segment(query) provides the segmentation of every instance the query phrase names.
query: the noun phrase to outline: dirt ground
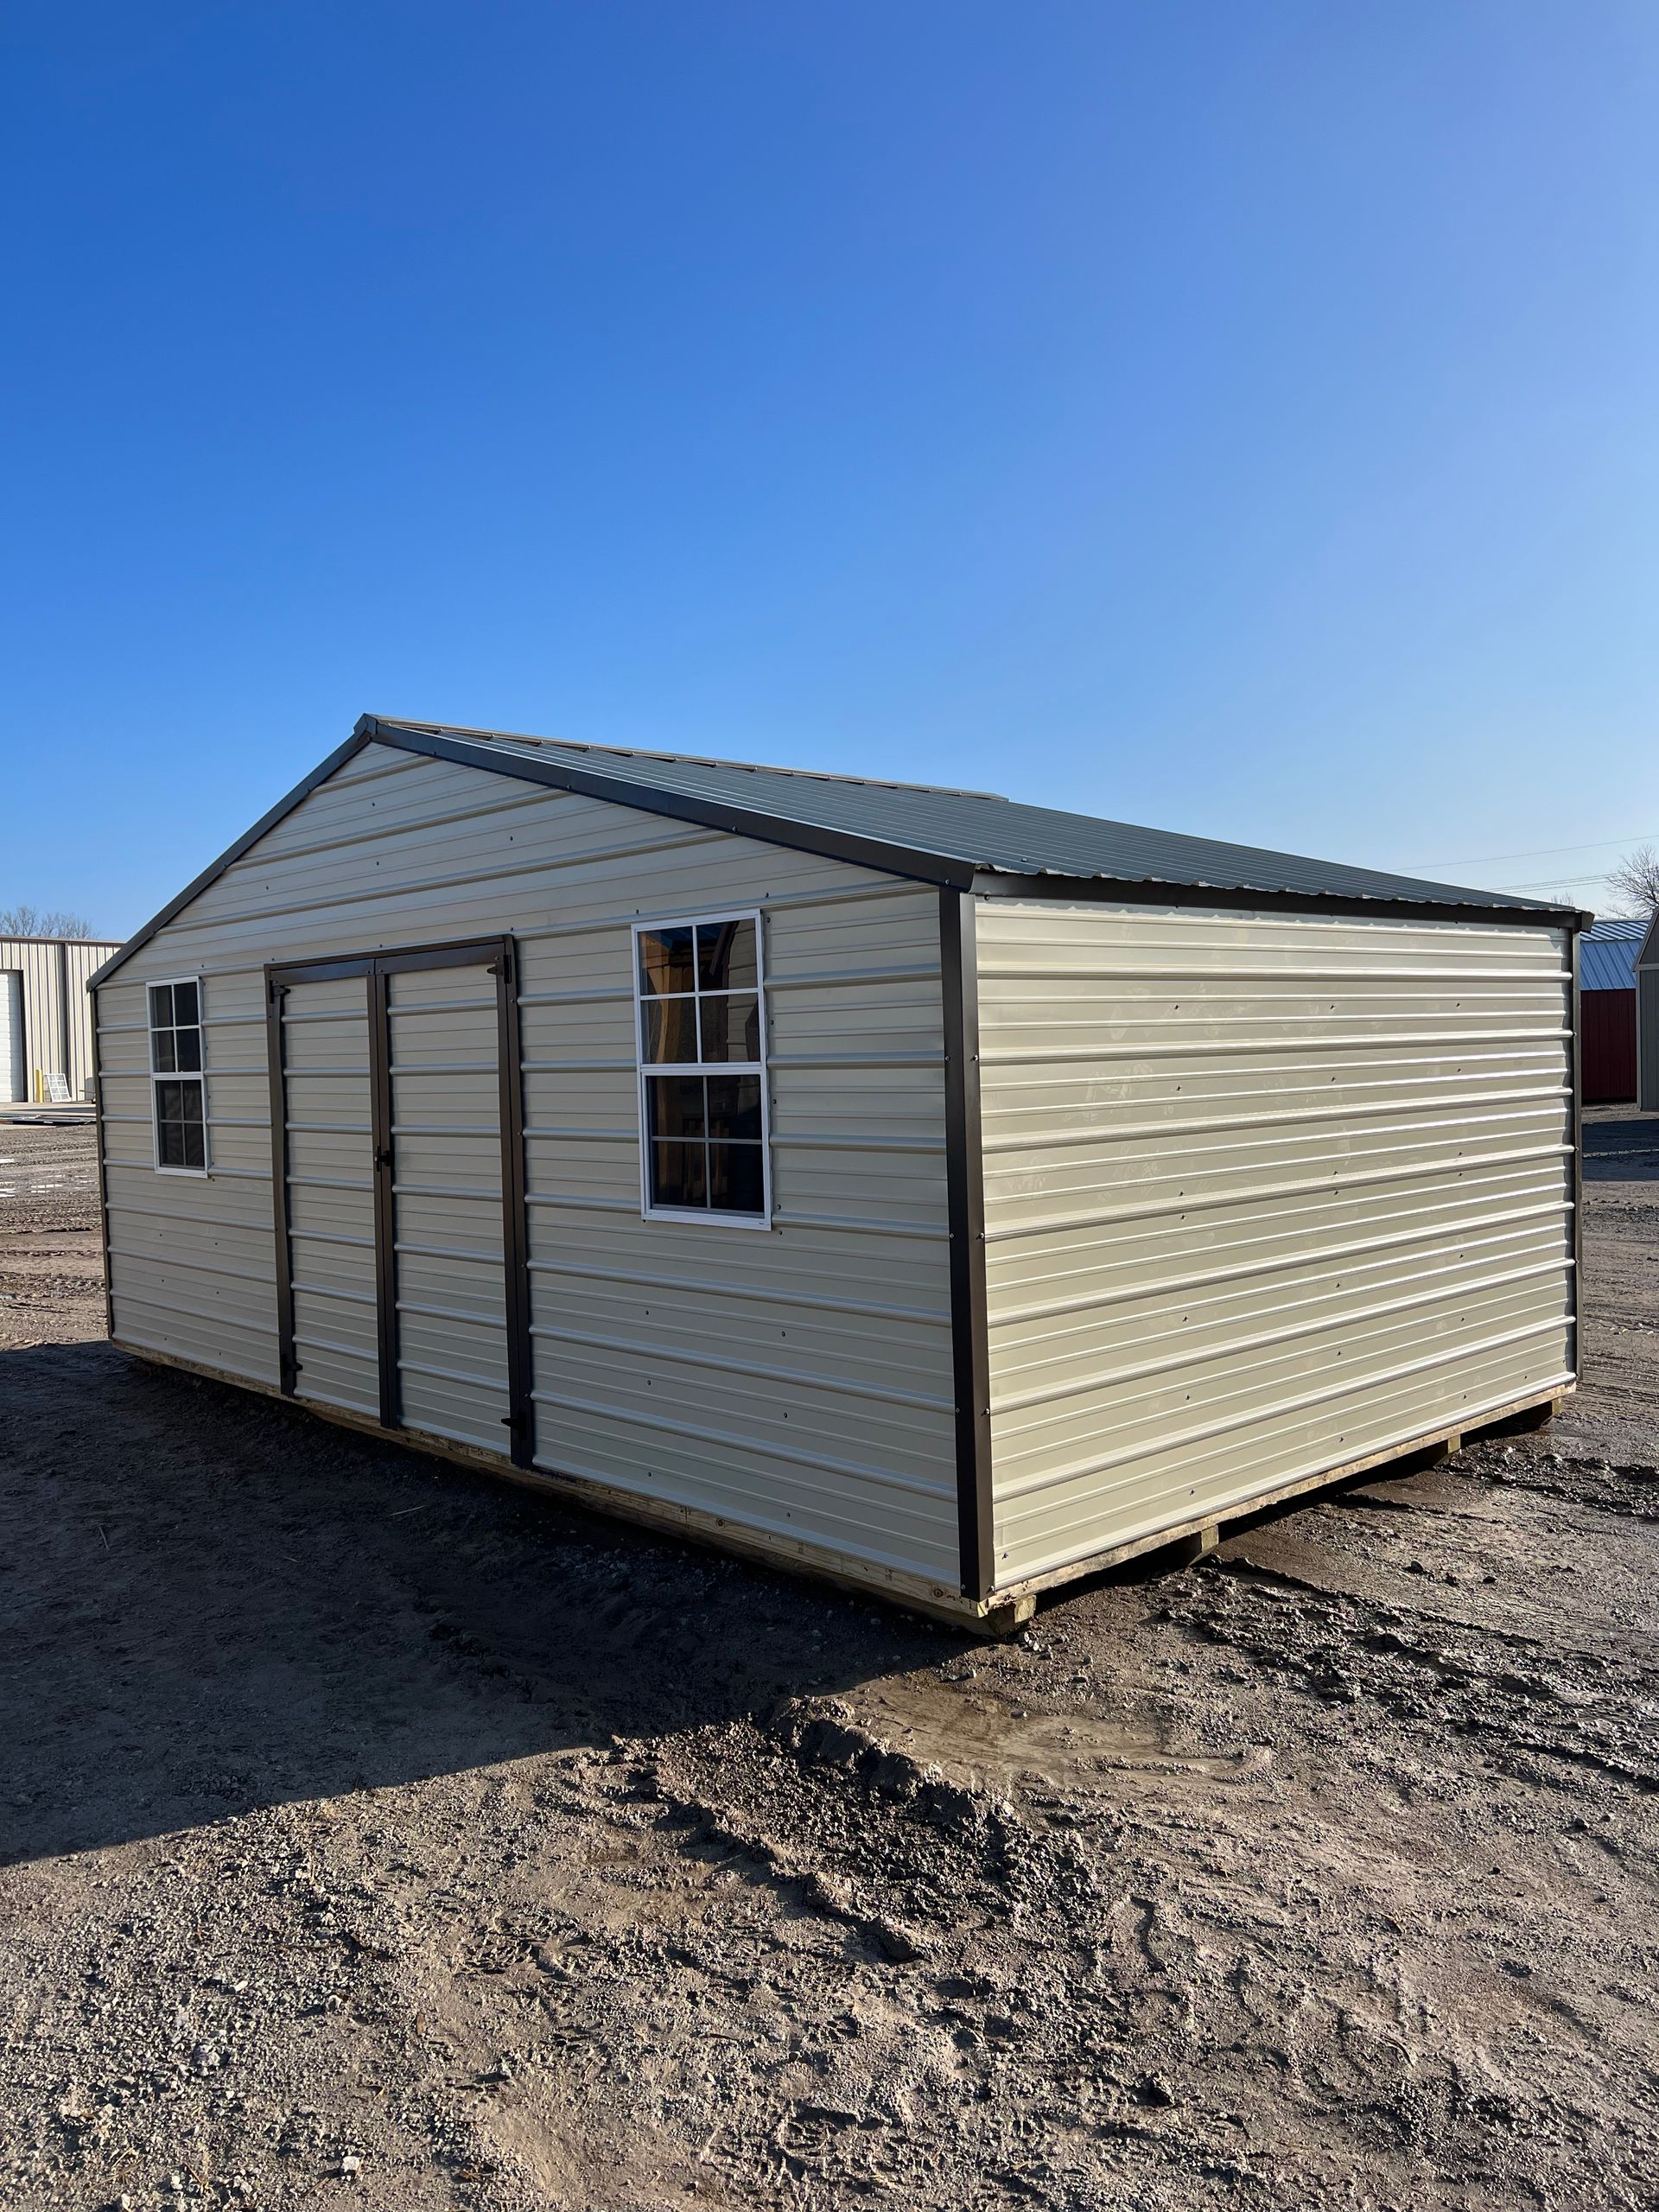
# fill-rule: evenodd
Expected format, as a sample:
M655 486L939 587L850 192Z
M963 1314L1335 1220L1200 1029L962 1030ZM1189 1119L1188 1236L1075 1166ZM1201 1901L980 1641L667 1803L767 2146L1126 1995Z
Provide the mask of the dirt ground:
M1587 1130L1588 1385L1550 1433L1482 1442L1440 1469L1363 1482L1241 1529L1200 1567L1106 1577L1048 1605L1015 1643L996 1647L581 1515L225 1389L146 1369L104 1343L88 1132L0 1126L0 2206L464 2208L468 2212L654 2212L671 2207L1135 2208L1603 2208L1659 2206L1656 1851L1659 1847L1659 1120L1611 1112Z

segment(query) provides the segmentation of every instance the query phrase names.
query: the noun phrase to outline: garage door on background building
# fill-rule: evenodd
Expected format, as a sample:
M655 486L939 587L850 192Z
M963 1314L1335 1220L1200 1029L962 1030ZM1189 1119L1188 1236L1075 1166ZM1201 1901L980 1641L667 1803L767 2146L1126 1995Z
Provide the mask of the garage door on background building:
M22 970L0 970L0 1100L16 1103L28 1098L23 1010L22 978Z

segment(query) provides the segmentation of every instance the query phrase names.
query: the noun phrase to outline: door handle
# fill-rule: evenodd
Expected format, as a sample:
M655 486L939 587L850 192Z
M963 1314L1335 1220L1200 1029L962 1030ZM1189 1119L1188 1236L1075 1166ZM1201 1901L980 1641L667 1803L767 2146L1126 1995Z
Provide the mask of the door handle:
M373 1156L375 1168L379 1169L389 1169L394 1165L394 1154L391 1146L384 1146L376 1148Z

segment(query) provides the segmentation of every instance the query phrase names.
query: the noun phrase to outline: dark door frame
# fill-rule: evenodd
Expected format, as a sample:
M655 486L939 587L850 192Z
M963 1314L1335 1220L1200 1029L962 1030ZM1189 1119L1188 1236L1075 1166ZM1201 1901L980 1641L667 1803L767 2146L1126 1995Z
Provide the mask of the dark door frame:
M522 1069L516 949L512 937L500 936L389 950L266 963L264 970L270 1111L280 1387L284 1395L297 1395L290 1236L283 998L294 984L365 978L370 1054L369 1088L373 1166L375 1269L381 1427L393 1432L402 1425L398 1391L394 1146L387 978L395 973L480 966L496 980L508 1390L509 1458L519 1468L532 1465L535 1443L527 1253Z

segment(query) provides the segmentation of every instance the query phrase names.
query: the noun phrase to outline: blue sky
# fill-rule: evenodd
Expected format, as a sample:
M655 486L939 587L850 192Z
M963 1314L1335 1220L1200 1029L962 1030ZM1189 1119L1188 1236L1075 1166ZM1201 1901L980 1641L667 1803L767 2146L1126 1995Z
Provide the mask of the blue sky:
M112 935L135 926L345 734L362 709L979 786L1122 818L1493 884L1596 886L1619 840L1659 838L1659 13L1648 0L575 0L107 5L14 0L0 18L0 271L6 334L0 356L0 899L77 907Z

